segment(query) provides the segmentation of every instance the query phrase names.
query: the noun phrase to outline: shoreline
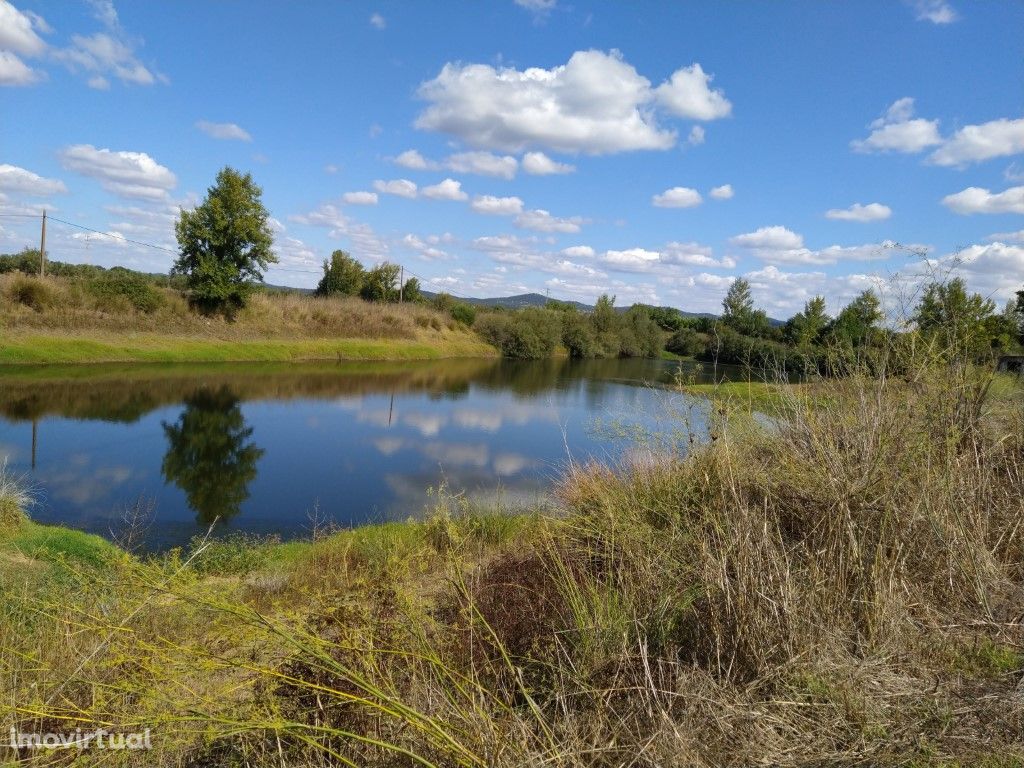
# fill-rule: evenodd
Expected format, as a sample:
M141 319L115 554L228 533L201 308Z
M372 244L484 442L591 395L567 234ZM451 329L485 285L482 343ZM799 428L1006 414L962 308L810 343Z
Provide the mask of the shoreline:
M496 358L500 355L493 347L467 334L455 334L439 338L391 339L350 338L229 340L210 338L156 334L129 334L119 337L109 334L0 334L0 366L101 364L106 363L210 363L358 361L403 361L463 358Z

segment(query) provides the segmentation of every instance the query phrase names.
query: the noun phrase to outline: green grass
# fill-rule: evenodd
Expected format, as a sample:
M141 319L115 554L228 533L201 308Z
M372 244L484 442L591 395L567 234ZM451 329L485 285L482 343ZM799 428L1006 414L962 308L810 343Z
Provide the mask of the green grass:
M495 357L493 348L468 336L426 341L398 339L311 339L238 341L186 338L148 334L138 334L116 339L54 335L0 336L0 364L108 363L117 362L179 363L186 362L249 362L268 361L287 362L329 360L421 360L451 357Z
M74 568L102 568L116 560L127 556L122 550L101 537L61 526L39 524L26 519L19 524L0 532L0 554L6 554L9 559L20 556L47 563L65 565Z
M787 388L799 385L791 385L751 381L729 381L716 384L711 383L689 384L684 385L683 390L688 394L699 397L705 397L718 404L729 404L753 411L768 412L777 411L785 405Z

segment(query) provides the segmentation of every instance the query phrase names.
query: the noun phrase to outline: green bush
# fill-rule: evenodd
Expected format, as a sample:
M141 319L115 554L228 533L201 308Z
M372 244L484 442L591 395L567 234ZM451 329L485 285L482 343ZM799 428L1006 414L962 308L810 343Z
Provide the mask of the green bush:
M37 311L41 311L53 304L55 300L55 291L44 279L26 276L19 276L11 282L8 290L10 299L15 302L31 308Z
M561 323L558 313L538 308L527 308L514 313L488 313L476 319L475 327L484 339L500 349L505 357L521 359L538 359L551 356L561 338Z
M569 352L571 357L583 359L597 357L600 351L596 336L589 318L580 314L566 312L563 318L562 329L562 342Z
M666 349L674 354L685 357L693 357L702 353L705 348L707 340L690 327L682 327L671 336L666 344Z
M476 309L470 304L463 302L457 302L451 305L449 313L454 320L466 326L472 326L475 321L476 315Z
M142 274L121 268L116 267L88 281L87 286L89 293L106 309L116 309L117 305L125 302L137 311L147 313L153 312L163 304L164 296L154 285L152 281Z

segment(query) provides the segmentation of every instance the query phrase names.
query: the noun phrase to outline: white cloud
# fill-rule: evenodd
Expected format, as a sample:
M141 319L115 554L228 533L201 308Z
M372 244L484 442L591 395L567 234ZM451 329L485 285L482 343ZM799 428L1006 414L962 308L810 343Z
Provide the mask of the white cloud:
M351 205L376 205L378 202L378 196L376 192L362 191L345 192L342 196L342 202Z
M44 196L66 192L67 188L62 181L55 179L47 179L23 168L7 164L0 164L0 190L34 196Z
M511 179L517 174L518 162L514 156L501 156L483 151L476 151L453 154L445 160L445 168L460 173L469 173Z
M736 266L736 261L727 255L721 259L714 259L712 248L691 242L684 243L674 241L667 243L660 257L664 263L711 268L721 268L730 269Z
M753 232L735 236L730 239L731 244L746 248L779 250L786 249L797 249L803 247L803 240L802 236L780 225L761 227Z
M126 32L120 22L112 0L90 0L94 15L107 30L89 35L72 35L72 46L55 52L54 56L74 72L83 71L88 75L90 87L103 89L110 86L106 75L114 76L123 82L138 85L151 85L158 81L167 83L167 78L142 64L134 52L139 39Z
M731 199L734 195L734 191L731 184L725 184L723 185L714 187L710 191L709 196L718 200L724 200Z
M1009 232L990 234L986 239L990 241L997 241L1005 243L1019 243L1024 245L1024 229L1014 232Z
M333 175L339 172L340 168L335 164L328 163L324 167L324 172Z
M829 209L825 215L828 219L863 223L868 222L888 219L891 215L891 208L879 203L872 203L865 205L857 203L845 209Z
M72 239L82 242L91 243L96 242L119 247L125 247L128 245L122 233L115 231L108 232L76 232L70 235Z
M33 69L26 64L16 55L8 51L0 50L0 86L21 86L30 85L43 79L43 73Z
M935 165L964 167L968 164L1024 152L1024 118L1012 120L1003 118L978 125L968 125L959 130L931 155L928 160Z
M709 86L712 76L705 73L699 63L695 63L689 67L682 68L674 72L670 79L655 90L657 101L672 113L683 118L706 121L727 117L731 112L732 106L721 90L711 90Z
M429 261L438 260L442 260L450 258L448 253L425 241L414 234L407 234L402 238L401 243L406 247L418 253L424 259Z
M914 98L905 97L898 100L891 105L884 116L871 123L872 132L866 139L851 141L851 146L855 151L867 153L874 152L888 152L915 153L943 142L938 130L938 120L927 120L920 118L913 118L914 110Z
M388 243L378 236L369 225L352 220L334 205L325 203L309 213L290 216L290 220L301 224L328 228L328 236L335 239L347 238L351 243L355 255L377 260L386 259L389 252Z
M958 19L958 15L951 5L945 0L913 0L913 5L915 9L917 19L923 21L928 21L934 24L941 25L952 23Z
M1001 213L1024 213L1024 186L1007 188L1004 192L994 194L987 189L976 187L969 187L957 193L946 196L942 199L942 203L958 214L967 215L978 213L996 214Z
M431 170L436 169L437 164L427 160L416 149L410 149L403 152L394 159L394 164L413 170Z
M461 201L468 199L468 195L461 189L461 182L450 178L446 178L438 184L426 187L421 190L422 196L429 198L438 200Z
M595 256L595 251L591 246L583 245L566 247L560 251L562 254L571 258L591 258Z
M698 206L702 203L702 198L699 192L695 189L683 187L673 187L653 196L652 203L655 207L670 208L686 208Z
M218 123L201 120L195 124L198 129L209 136L216 139L223 140L236 140L249 142L253 139L248 132L236 124L232 123Z
M19 10L6 0L0 0L0 48L5 49L24 56L35 57L41 56L47 49L46 43L38 36L37 31L48 32L49 28L42 18L28 12L24 12Z
M614 50L609 53L591 50L575 52L566 64L549 69L535 68L520 70L508 67L498 69L484 64L446 64L436 78L421 84L417 94L430 104L415 121L418 128L449 133L476 147L515 151L537 146L557 151L602 154L644 149L668 149L676 143L677 132L659 127L653 108L659 105L670 113L707 119L727 113L728 103L720 93L707 90L707 77L698 64L677 71L667 83L656 89Z
M692 146L697 146L703 144L705 141L705 129L699 125L694 125L689 133L687 141Z
M370 18L369 22L371 26L378 30L384 30L387 24L385 18L381 14L377 13L373 13Z
M992 297L1001 302L1011 299L1024 283L1024 247L997 242L985 245L975 244L929 263L940 270L949 269L953 275L963 277L972 290L980 292L983 296Z
M405 179L397 179L388 181L380 180L373 181L374 188L377 192L394 195L410 199L417 197L417 185L412 181Z
M46 53L47 45L37 32L47 33L52 31L41 16L28 11L21 11L5 0L0 0L0 86L26 86L45 79L44 73L31 67L23 61L21 57L39 57Z
M541 209L523 211L514 221L515 226L536 231L552 233L575 233L579 232L584 221L581 217L561 218L552 216L548 211Z
M162 201L177 184L176 176L167 168L158 163L146 153L105 149L98 149L91 145L71 145L60 152L60 160L65 169L99 180L104 189L118 196Z
M557 0L514 0L515 4L525 9L536 12L537 11L549 11L555 8L557 4Z
M523 210L523 201L517 197L499 197L488 195L475 197L469 206L478 213L493 215L513 215L520 214Z
M555 161L542 152L527 152L522 159L522 168L527 174L534 175L544 175L565 174L574 173L576 169L573 165Z

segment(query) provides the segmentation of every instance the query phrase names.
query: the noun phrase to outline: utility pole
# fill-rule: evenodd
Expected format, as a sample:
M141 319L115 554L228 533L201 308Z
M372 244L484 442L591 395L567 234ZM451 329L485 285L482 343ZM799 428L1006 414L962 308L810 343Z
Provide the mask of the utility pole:
M404 303L404 265L401 265L400 268L400 303Z
M47 218L46 211L44 208L42 216L41 236L40 253L40 275L41 277L45 275L46 245L46 220Z

